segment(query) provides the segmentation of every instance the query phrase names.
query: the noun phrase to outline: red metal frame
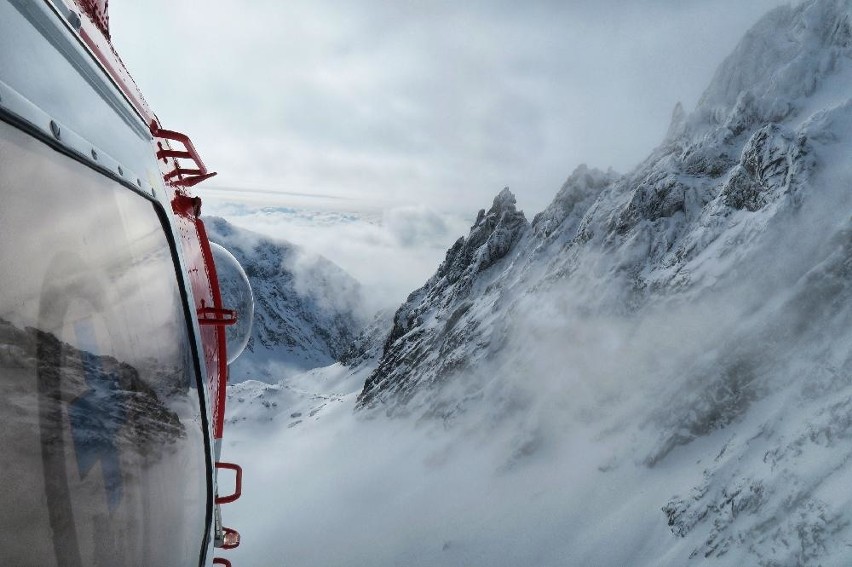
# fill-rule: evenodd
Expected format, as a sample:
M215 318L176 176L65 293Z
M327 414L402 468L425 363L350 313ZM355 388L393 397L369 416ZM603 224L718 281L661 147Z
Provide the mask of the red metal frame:
M224 423L224 413L226 397L227 367L225 326L236 321L232 311L223 308L216 270L209 241L203 221L195 215L200 212L200 205L179 190L172 202L172 206L187 266L187 274L195 299L201 335L201 344L207 370L207 384L211 402L213 436L216 441L222 438Z
M215 331L215 349L217 353L217 368L213 375L208 367L208 384L213 404L213 425L214 439L221 439L223 433L226 396L227 374L226 338L224 325L218 324L212 327ZM223 311L221 296L216 270L209 239L203 222L200 218L196 218L195 223L198 234L203 261L207 274L212 301L214 310ZM200 306L201 310L207 308L203 299Z

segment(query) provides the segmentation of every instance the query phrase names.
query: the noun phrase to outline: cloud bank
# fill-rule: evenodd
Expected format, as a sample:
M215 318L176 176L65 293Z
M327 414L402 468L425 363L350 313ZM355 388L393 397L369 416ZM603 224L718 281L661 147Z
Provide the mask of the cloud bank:
M457 2L401 3L367 0L342 4L326 0L240 3L154 0L144 3L122 2L110 7L115 43L164 125L191 133L207 162L221 174L211 185L383 199L398 204L424 203L436 208L475 212L506 184L517 194L520 207L533 214L545 207L568 173L581 163L623 171L631 168L662 140L673 106L681 100L689 111L718 63L759 16L784 0L682 2L673 0L537 2ZM157 29L165 44L151 44L150 29Z
M467 232L471 221L460 215L445 213L420 205L388 207L349 203L334 199L329 200L292 198L296 205L260 206L252 201L244 202L245 193L211 191L205 199L203 209L205 214L225 217L235 225L270 236L284 239L325 257L339 265L362 284L366 303L364 311L374 313L381 309L396 309L410 293L431 276L454 241Z

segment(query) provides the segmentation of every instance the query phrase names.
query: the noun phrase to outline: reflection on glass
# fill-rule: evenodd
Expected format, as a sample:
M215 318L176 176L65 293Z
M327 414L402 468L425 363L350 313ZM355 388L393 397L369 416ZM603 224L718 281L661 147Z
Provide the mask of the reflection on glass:
M223 247L211 242L211 247L222 299L223 308L235 310L237 314L237 323L226 327L227 359L228 364L233 363L244 350L250 338L254 311L254 299L248 278L242 267L233 255Z
M204 545L207 498L206 452L198 384L180 291L169 245L154 206L143 198L45 146L7 124L0 122L0 332L0 412L5 426L0 429L0 467L5 477L0 489L0 555L11 565L33 566L144 565L183 565L197 563Z

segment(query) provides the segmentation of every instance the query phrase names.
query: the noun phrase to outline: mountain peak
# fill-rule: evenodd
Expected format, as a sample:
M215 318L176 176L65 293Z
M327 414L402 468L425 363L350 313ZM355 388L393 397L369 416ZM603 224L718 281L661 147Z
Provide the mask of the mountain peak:
M495 198L489 210L480 210L468 236L460 238L447 252L445 259L436 272L421 288L413 292L395 314L393 327L386 341L378 366L367 379L358 403L360 407L372 405L379 399L394 396L404 399L413 394L420 385L439 382L449 374L462 368L470 358L464 348L478 329L469 325L471 303L468 297L487 287L500 276L496 265L505 265L509 256L530 226L523 212L516 209L516 196L506 187ZM422 368L416 377L408 373L413 361L417 361Z
M444 382L449 374L468 367L503 339L492 323L530 294L573 285L579 298L589 288L584 310L630 314L666 295L699 294L718 280L718 274L744 267L745 251L757 246L768 226L802 203L817 167L819 144L829 142L843 127L829 124L845 117L852 72L852 0L809 0L798 6L774 9L753 28L720 67L693 115L686 116L681 105L675 106L667 140L628 176L580 165L565 182L553 202L529 224L508 187L499 192L489 210L480 210L467 238L458 239L433 277L398 309L377 368L368 379L358 402L363 406L386 400L389 408L404 406L417 390Z
M515 195L510 191L509 187L506 187L493 199L492 210L504 211L505 210L513 212L515 211L516 199Z
M727 114L737 107L745 92L757 98L753 107L760 119L770 121L782 120L796 111L802 104L801 99L812 96L821 86L825 79L835 71L841 59L852 57L852 0L810 0L795 6L780 6L763 17L744 37L730 56L722 63L699 103L700 114L722 123Z
M506 187L494 198L492 206L488 211L480 210L467 238L461 238L448 250L445 260L436 273L437 278L446 277L451 284L464 279L462 286L465 294L476 274L484 271L505 255L529 225L523 212L517 210L515 195Z

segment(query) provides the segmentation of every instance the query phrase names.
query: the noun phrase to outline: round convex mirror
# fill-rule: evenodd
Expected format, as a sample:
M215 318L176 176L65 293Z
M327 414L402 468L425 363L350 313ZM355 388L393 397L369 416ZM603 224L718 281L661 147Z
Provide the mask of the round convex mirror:
M244 350L250 338L254 311L254 300L248 277L240 264L233 255L220 245L211 242L211 248L219 283L223 308L236 310L237 316L237 323L226 327L227 357L228 364L233 363Z

